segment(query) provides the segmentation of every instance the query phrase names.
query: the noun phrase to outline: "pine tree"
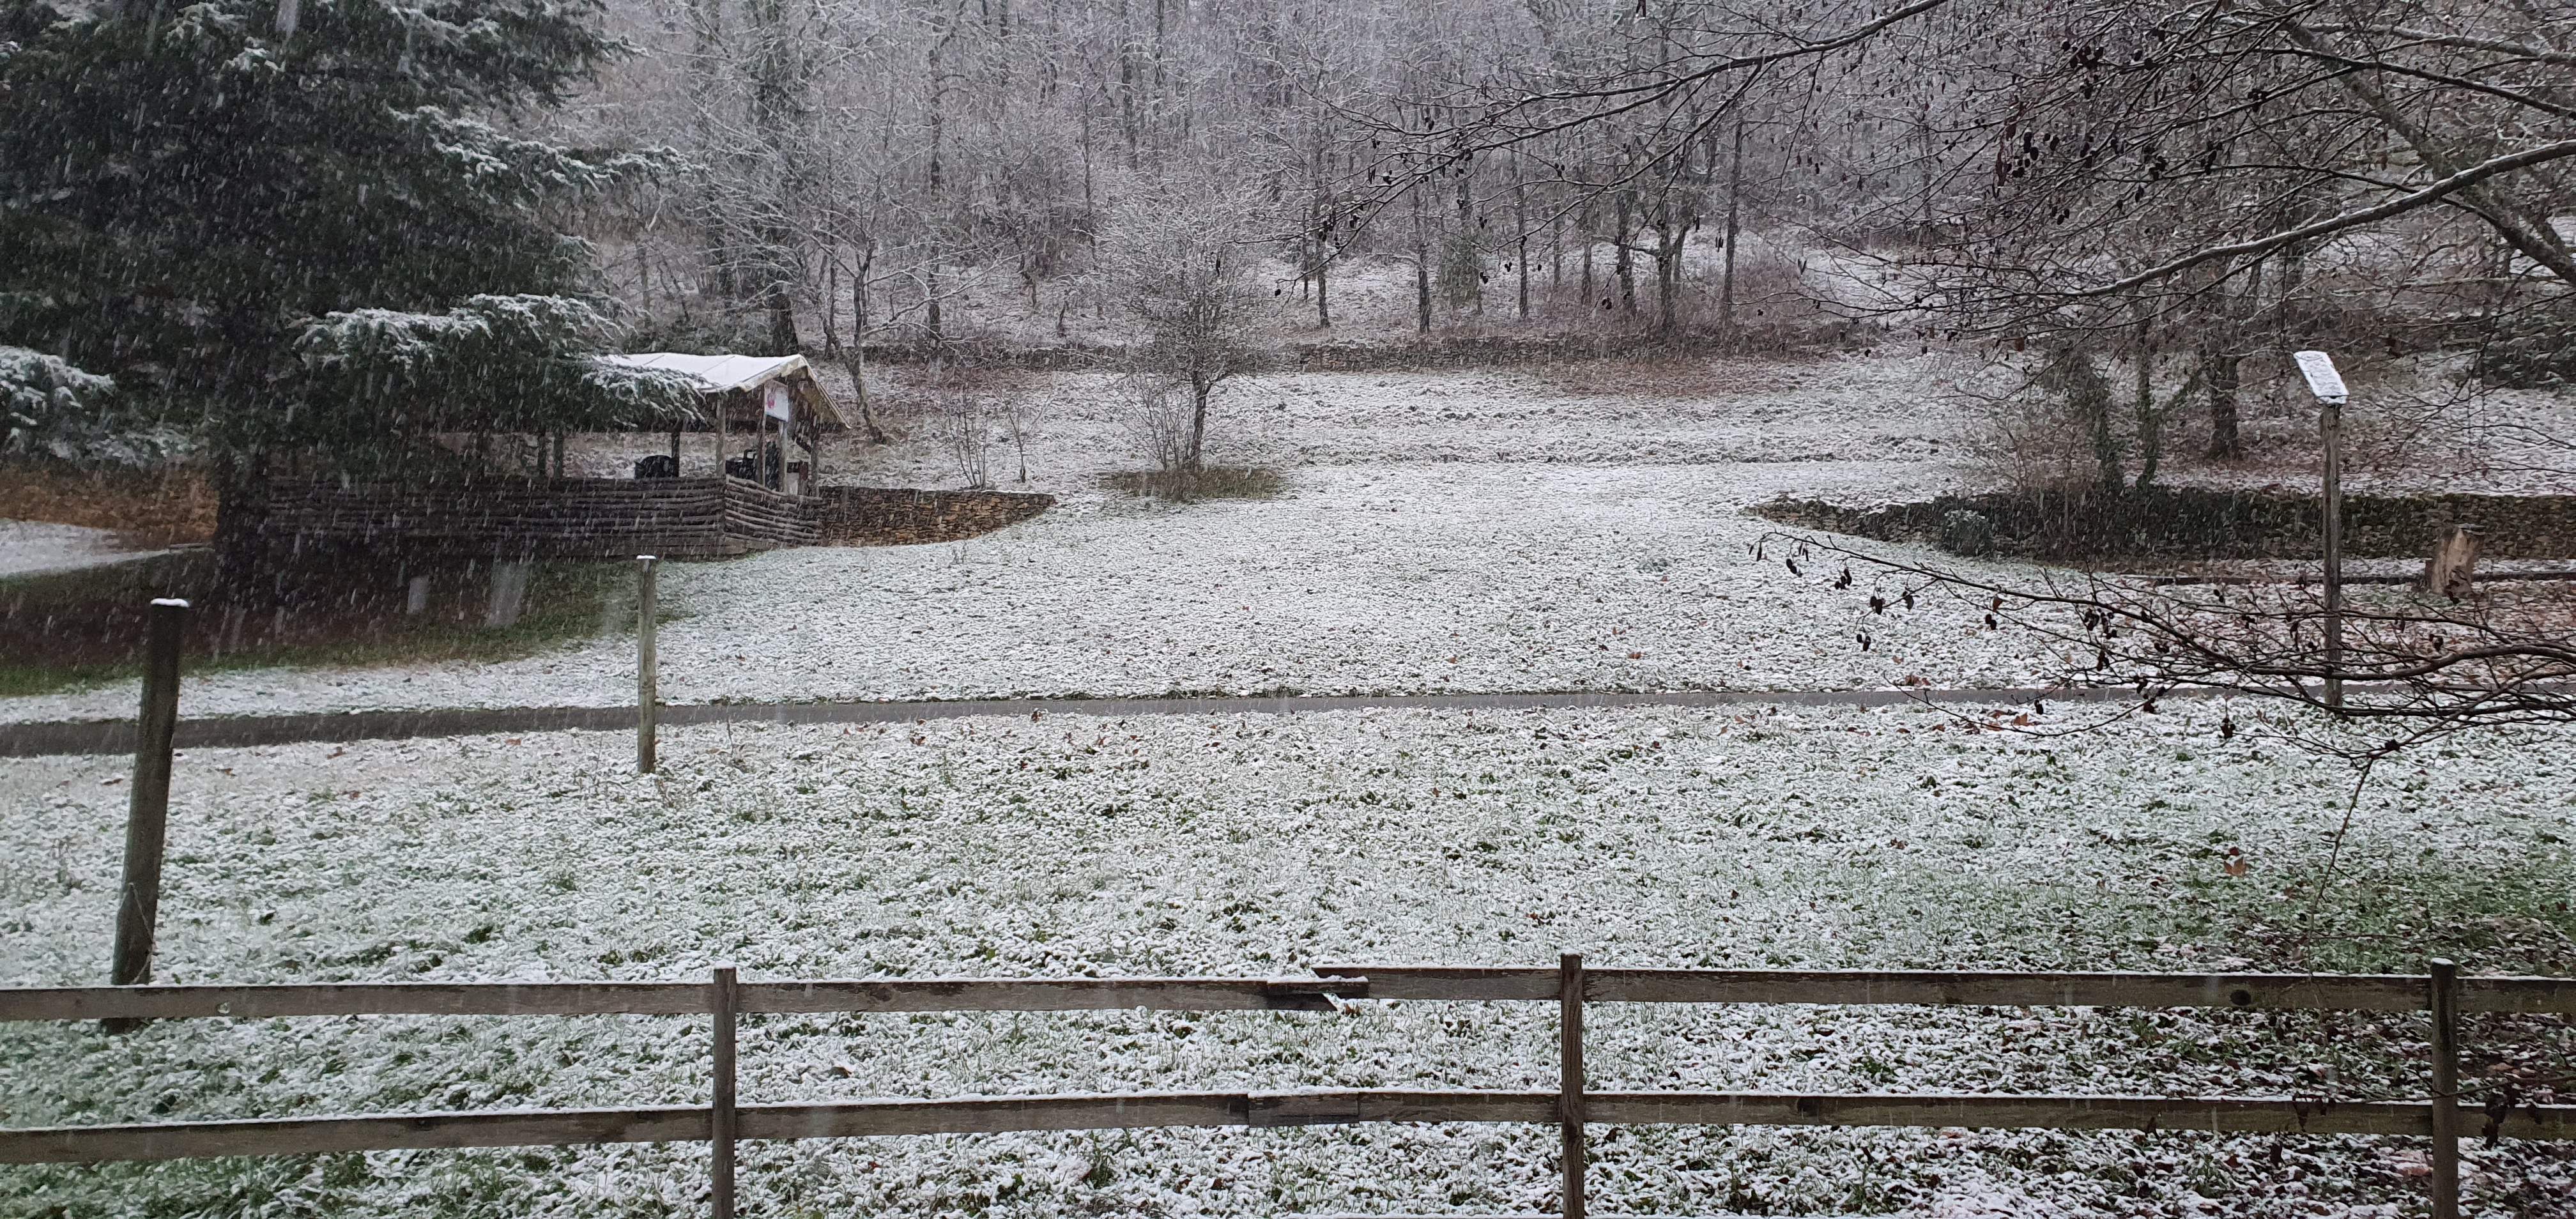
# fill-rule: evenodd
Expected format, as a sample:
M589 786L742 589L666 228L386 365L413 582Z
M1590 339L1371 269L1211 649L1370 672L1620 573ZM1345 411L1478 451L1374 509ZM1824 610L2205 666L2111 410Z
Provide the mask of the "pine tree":
M678 386L599 368L586 358L615 331L604 305L583 298L588 250L548 223L549 210L651 169L655 155L586 153L510 134L503 127L555 105L622 48L601 32L598 0L205 0L115 0L86 12L28 0L0 0L0 339L115 379L129 419L146 422L145 402L222 455L316 453L338 461L398 465L434 432L546 430L665 416L688 401Z

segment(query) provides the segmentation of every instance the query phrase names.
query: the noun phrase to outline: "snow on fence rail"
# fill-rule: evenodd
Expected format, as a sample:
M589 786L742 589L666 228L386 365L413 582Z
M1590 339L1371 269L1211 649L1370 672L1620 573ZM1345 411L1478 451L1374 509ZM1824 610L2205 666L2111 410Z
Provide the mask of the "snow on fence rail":
M716 1064L713 1104L702 1106L427 1113L0 1130L0 1163L68 1163L382 1150L694 1141L714 1143L716 1213L729 1216L735 1140L1159 1127L1267 1127L1384 1122L1558 1123L1566 1136L1565 1216L1581 1217L1584 1124L1998 1127L2432 1136L2435 1214L2456 1214L2458 1137L2471 1120L2498 1137L2576 1140L2576 1106L2525 1105L2503 1113L2460 1105L2456 1083L2458 1013L2576 1014L2576 978L2460 977L2443 961L2429 975L2342 975L1588 969L1572 954L1558 968L1318 965L1312 978L925 979L737 982L728 968L708 982L362 983L221 986L0 988L0 1021L376 1015L712 1015ZM2169 1007L2433 1012L2433 1076L2427 1101L2031 1095L1772 1094L1689 1092L1588 1093L1582 1084L1582 1006L1602 1002L1659 1003ZM734 1095L733 1031L741 1013L1117 1010L1339 1010L1355 999L1559 1002L1562 1079L1558 1092L1358 1090L1144 1093L738 1105Z

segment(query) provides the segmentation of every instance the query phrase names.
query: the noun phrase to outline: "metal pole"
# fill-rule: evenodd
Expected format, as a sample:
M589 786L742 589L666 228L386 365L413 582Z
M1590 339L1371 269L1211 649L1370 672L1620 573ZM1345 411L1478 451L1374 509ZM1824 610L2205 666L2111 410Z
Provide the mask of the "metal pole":
M711 1116L712 1161L711 1170L711 1205L714 1219L733 1219L736 1115L736 1068L737 974L733 966L720 966L713 970L713 1082Z
M1565 1219L1584 1219L1586 1154L1584 1127L1586 1111L1583 1054L1583 1022L1584 980L1581 954L1561 954L1560 983L1560 1109L1563 1175L1561 1213Z
M2322 524L2324 541L2325 667L2325 696L2328 707L2339 709L2343 706L2342 660L2343 636L2341 608L2342 588L2342 402L2329 400L2320 409L2324 454Z
M157 599L148 610L146 656L130 795L129 816L110 979L111 985L134 985L149 981L164 852L179 685L181 635L189 605L184 599ZM110 1021L110 1030L132 1027L137 1021Z
M2449 959L2432 959L2430 976L2432 1132L2431 1167L2432 1212L2434 1219L2459 1219L2459 1131L2457 1059L2458 980L2456 964Z
M639 774L653 774L657 768L657 742L658 710L656 632L657 602L657 556L639 554L639 622L637 676L638 685L637 766Z

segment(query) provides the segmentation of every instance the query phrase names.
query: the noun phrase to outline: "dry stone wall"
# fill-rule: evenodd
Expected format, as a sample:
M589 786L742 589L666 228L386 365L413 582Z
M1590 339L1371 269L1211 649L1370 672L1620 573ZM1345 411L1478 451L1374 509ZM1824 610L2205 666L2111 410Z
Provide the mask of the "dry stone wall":
M784 545L899 545L959 541L1033 517L1055 504L1053 496L1023 493L831 487L805 497L786 495L740 479L492 479L402 485L311 479L271 481L260 495L235 495L222 504L217 544L233 557L268 562L332 562L345 558L623 558L646 552L673 559L725 557Z
M822 544L851 546L902 545L960 541L1035 517L1055 504L1053 495L989 491L944 491L843 487L825 487L819 493L818 529Z

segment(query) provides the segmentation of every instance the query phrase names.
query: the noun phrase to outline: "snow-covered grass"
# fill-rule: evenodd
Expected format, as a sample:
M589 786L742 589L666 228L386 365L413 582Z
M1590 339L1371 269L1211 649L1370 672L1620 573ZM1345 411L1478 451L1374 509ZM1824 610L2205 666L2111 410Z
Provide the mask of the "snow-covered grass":
M1222 423L1215 457L1283 467L1289 489L1276 499L1164 506L1099 491L1098 474L1134 465L1098 378L1072 385L1044 420L1031 460L1033 485L1064 497L1058 508L1027 524L956 546L778 551L729 563L677 565L663 575L664 601L685 618L662 631L663 690L673 701L945 697L1293 689L1316 692L1883 685L1931 664L1947 682L2013 682L2027 667L1958 621L1924 619L1919 642L1864 654L1854 640L1852 597L1820 602L1776 561L1754 563L1751 544L1771 527L1738 510L1786 491L1910 495L1956 475L1936 460L1941 436L1884 407L1906 372L1855 361L1744 373L1742 395L1655 400L1570 393L1528 373L1292 377L1242 386ZM190 679L182 706L191 715L380 706L616 703L631 697L632 636L620 633L523 661L363 670L278 670ZM0 703L0 720L129 715L134 692L125 685ZM862 468L835 458L852 481L917 482L918 470ZM909 445L881 460L914 460L927 448Z
M1836 593L1831 572L1790 575L1775 548L1755 563L1751 548L1771 527L1741 509L1784 494L1856 503L1911 500L1976 485L1972 418L1943 388L1974 372L1961 356L1590 363L1474 371L1280 374L1242 379L1220 396L1210 460L1280 469L1288 487L1278 498L1168 506L1103 491L1100 476L1140 465L1108 376L962 373L1027 404L1029 482L1016 482L1020 455L1000 439L992 466L1006 487L1057 494L1058 507L1012 529L954 546L779 551L726 563L673 565L663 577L665 603L687 617L662 633L663 691L677 702L1298 690L1318 693L1885 686L1918 675L1938 685L2021 685L2050 670L1957 606L1880 619L1866 612L1871 582ZM280 669L192 678L182 700L186 714L435 706L614 704L631 698L632 633L614 628L584 643L525 659L371 669ZM825 459L827 481L894 486L958 486L927 421L913 415L911 436L889 447L839 440ZM0 721L130 716L135 692L123 683L76 693L0 700ZM661 439L586 437L574 450L578 472L619 475ZM941 392L891 371L882 396L897 414L933 409ZM691 435L683 458L708 463L707 436Z
M2474 971L2569 971L2572 736L2481 737L2381 776L2338 836L2350 773L2247 733L2221 740L2216 705L2171 703L2119 732L2053 740L1979 729L1925 710L1734 715L1687 710L959 720L903 727L672 731L664 777L629 777L623 737L579 734L192 752L180 762L159 974L164 981L697 976L729 960L756 976L1294 973L1314 962L1548 963L1564 947L1605 965L2412 969L2445 951ZM2420 1085L2420 1018L2047 1011L1599 1007L1590 1018L1594 1087L2395 1095ZM1606 1213L2378 1214L2420 1193L2420 1146L2404 1140L1638 1128L1596 1132L1595 1206ZM1553 1182L1551 1130L1466 1126L910 1139L753 1147L743 1178L756 1214L1046 1214L1544 1211ZM74 1025L0 1028L0 1101L10 1125L352 1111L693 1101L705 1088L704 1022L625 1019L172 1021L117 1039ZM1554 1044L1545 1005L1373 1004L1330 1014L773 1017L753 1020L743 1043L747 1100L1194 1087L1549 1086ZM685 1214L703 1203L700 1147L348 1156L130 1168L6 1170L0 1214ZM107 953L123 793L115 758L0 762L18 809L0 828L10 920L0 931L0 975L24 984L93 980ZM2567 1215L2575 1181L2562 1148L2470 1149L2476 1214ZM2573 1046L2559 1021L2475 1021L2472 1079L2499 1053L2563 1078Z
M2382 773L2338 838L2349 773L2246 734L2219 740L2216 705L2176 700L2113 731L2052 740L1974 729L1924 710L1725 714L1681 710L946 721L906 728L674 729L662 778L634 779L614 733L191 752L180 764L161 965L164 981L691 976L729 959L756 976L1290 972L1325 959L1540 963L1571 947L1604 964L2412 969L2438 949L2479 970L2571 971L2570 735L2481 736ZM1971 481L1962 416L1929 391L1958 365L1928 357L1255 377L1229 391L1210 457L1284 471L1279 498L1166 506L1101 491L1098 476L1138 464L1101 377L1035 376L1028 487L1061 497L1041 518L958 546L791 551L665 570L661 688L674 701L1255 691L1382 692L2020 684L2048 667L1972 610L1936 599L1874 615L1867 571L1845 590L1740 510L1783 493L1859 502L1921 498ZM2404 1093L2421 1077L2421 1022L2410 1017L1605 1007L1594 1013L1595 1087ZM2420 1191L2420 1150L2400 1140L1639 1129L1598 1132L1597 1208L1666 1213L2381 1214ZM745 1188L768 1214L1488 1212L1548 1207L1553 1133L1510 1126L926 1139L753 1148ZM167 1022L117 1040L68 1025L0 1028L6 1123L692 1100L704 1092L703 1022L642 1019ZM1549 1017L1537 1006L1370 1004L1349 1015L806 1017L755 1019L745 1040L748 1099L1235 1086L1546 1086L1554 1077ZM0 1174L0 1214L689 1214L702 1205L703 1149L628 1148L249 1161ZM0 976L24 983L95 980L105 960L123 802L117 758L0 761ZM631 697L631 635L613 630L549 654L498 662L199 674L184 686L184 715L374 707L622 703ZM2483 1214L2568 1215L2565 1152L2512 1144L2472 1154ZM953 487L925 434L888 448L836 447L833 481ZM2568 1033L2554 1021L2480 1021L2469 1042L2567 1076ZM0 701L0 721L132 714L131 685ZM578 459L609 474L653 443L592 437Z

